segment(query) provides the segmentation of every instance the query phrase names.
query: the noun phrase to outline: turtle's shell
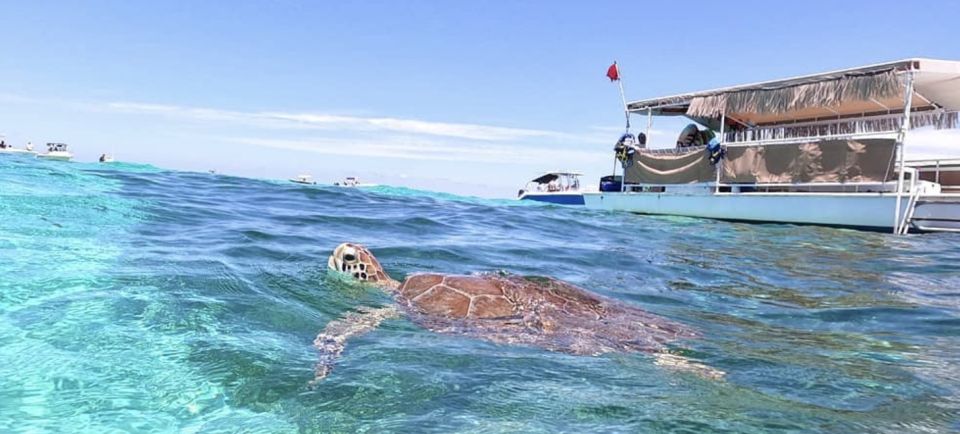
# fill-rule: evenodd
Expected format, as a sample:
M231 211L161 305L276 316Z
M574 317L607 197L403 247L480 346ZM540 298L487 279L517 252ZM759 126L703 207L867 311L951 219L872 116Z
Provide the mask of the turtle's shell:
M535 345L552 350L580 354L599 354L614 351L658 351L667 342L696 335L693 331L682 325L621 302L594 294L572 285L549 277L505 275L472 275L416 274L407 278L399 287L397 293L398 301L411 313L414 320L434 331L451 334L465 334L500 343Z
M539 306L549 306L569 315L598 319L604 315L603 298L566 283L552 278L535 276L473 275L468 276L424 273L410 276L399 287L399 296L422 313L452 318L478 319L510 317L530 311Z
M453 318L495 318L515 315L518 308L517 304L504 289L502 284L489 276L469 276L434 274L415 274L407 278L401 285L399 289L400 296L423 313Z

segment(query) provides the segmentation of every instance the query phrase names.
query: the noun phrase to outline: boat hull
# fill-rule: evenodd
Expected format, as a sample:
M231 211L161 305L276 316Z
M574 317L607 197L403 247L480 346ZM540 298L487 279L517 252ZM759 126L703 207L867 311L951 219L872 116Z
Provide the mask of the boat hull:
M46 160L68 161L73 158L73 155L68 153L52 152L53 153L39 154L38 153L37 158L48 159Z
M960 194L943 194L938 196L924 197L918 201L911 221L915 228L921 231L931 231L960 232Z
M575 193L535 193L522 195L519 199L522 200L529 200L564 205L584 205L584 195L579 192Z
M5 149L0 149L0 154L23 155L34 155L37 153L36 152L23 149L15 149L7 148Z
M685 216L737 221L787 223L820 225L891 231L894 224L894 211L896 204L896 195L880 193L813 193L809 194L801 193L695 194L631 193L608 193L584 193L585 206L593 209L616 210L647 214ZM906 208L908 201L905 196L901 202L901 211Z

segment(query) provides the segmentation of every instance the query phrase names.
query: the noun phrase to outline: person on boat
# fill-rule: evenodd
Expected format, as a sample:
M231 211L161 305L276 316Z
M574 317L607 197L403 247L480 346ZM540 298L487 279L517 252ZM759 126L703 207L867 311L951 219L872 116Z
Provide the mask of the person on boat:
M5 149L7 147L4 140L0 140L0 149Z
M700 138L699 129L695 124L691 123L682 129L676 143L676 148L681 148L700 145Z
M99 158L99 162L101 162L101 163L106 161L106 154L102 154Z
M707 145L711 140L715 138L715 134L710 130L700 130L696 124L690 123L681 132L676 142L677 149L686 147Z
M633 135L628 132L620 137L616 143L614 148L614 152L618 160L626 164L632 159L632 157L640 147L637 147L635 139Z
M33 149L33 147L32 142L28 142L25 148L28 151L32 151Z

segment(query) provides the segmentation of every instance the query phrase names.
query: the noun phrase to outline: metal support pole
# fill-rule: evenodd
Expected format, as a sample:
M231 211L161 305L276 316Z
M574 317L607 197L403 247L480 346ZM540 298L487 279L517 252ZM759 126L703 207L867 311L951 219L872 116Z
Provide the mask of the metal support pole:
M622 82L622 74L620 73L619 64L615 60L614 64L616 68L617 74L617 81L625 114L626 126L626 132L629 133L630 127L630 114L627 103L625 98L625 94Z
M647 114L647 125L645 133L648 144L649 143L651 139L652 117L652 109L648 107Z
M623 168L621 176L621 193L622 193L626 191L626 168Z
M906 73L905 98L904 116L898 136L896 147L898 154L898 160L899 170L897 188L896 204L893 229L895 234L899 232L901 228L900 216L904 181L905 167L904 162L905 158L904 153L904 145L910 125L911 110L914 80L914 72L911 70Z
M720 185L721 167L723 161L722 159L717 161L717 163L715 166L716 177L715 188L715 194L719 192ZM721 114L720 137L719 142L722 149L724 143L725 125L725 110Z

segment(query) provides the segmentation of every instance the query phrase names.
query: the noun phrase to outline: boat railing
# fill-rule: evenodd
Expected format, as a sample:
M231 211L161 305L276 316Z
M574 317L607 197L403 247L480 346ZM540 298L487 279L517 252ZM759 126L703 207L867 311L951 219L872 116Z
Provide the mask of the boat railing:
M691 145L693 146L662 148L638 148L639 152L647 154L665 155L684 154L697 151L702 151L706 149L707 145Z
M899 132L904 117L901 111L890 111L881 113L808 119L779 124L752 126L746 129L729 131L724 134L725 144L729 146L794 142L801 140L819 140L894 135ZM950 128L957 124L958 112L954 111L933 110L933 111L916 112L911 115L910 125L914 127L933 126L937 128Z
M896 194L897 184L895 180L885 182L871 181L832 182L767 182L747 183L707 182L683 184L635 183L626 184L623 193L663 193L667 192L701 194L706 193L722 195L754 194L759 193L776 193L780 194L797 193L847 194L854 193L867 193ZM923 190L915 172L909 168L906 173L908 184L905 188L905 194Z

